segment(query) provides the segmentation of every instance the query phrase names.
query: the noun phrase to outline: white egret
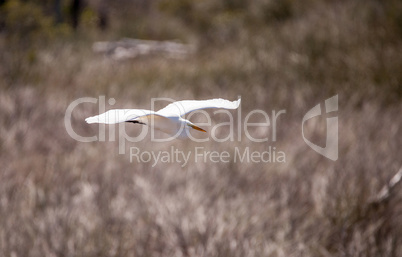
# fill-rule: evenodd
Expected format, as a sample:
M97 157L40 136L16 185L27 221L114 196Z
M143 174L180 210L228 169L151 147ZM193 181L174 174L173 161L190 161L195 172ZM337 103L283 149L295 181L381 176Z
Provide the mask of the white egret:
M95 123L113 124L123 122L128 122L141 124L150 126L171 136L184 137L188 137L188 132L191 128L199 131L206 132L205 130L197 126L188 120L182 118L183 115L196 110L212 108L235 109L239 107L241 100L233 101L222 99L212 99L208 100L186 100L174 102L168 105L162 109L156 112L151 110L139 109L116 109L110 110L102 114L84 119L88 124Z

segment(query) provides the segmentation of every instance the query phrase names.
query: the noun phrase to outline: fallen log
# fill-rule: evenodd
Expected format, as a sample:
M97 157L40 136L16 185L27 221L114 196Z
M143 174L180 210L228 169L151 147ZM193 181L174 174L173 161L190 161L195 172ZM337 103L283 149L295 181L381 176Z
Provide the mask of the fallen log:
M156 41L150 40L130 39L126 38L119 41L113 41L95 42L93 45L93 51L98 53L102 53L116 60L121 60L135 58L142 56L159 55L168 58L181 59L185 58L191 54L195 52L195 46L187 44L183 44L172 41Z

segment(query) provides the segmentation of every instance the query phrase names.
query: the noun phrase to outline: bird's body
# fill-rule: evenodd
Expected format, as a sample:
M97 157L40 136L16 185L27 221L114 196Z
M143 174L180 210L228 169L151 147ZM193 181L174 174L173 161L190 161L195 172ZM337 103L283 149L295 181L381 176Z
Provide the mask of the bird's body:
M236 101L230 101L222 99L211 99L209 100L186 100L174 102L168 105L164 108L156 112L150 110L140 109L113 109L99 115L87 118L86 123L96 123L113 124L123 122L139 123L140 124L148 125L171 136L180 137L188 137L188 131L192 128L200 131L207 132L182 117L183 115L196 110L212 108L237 109L240 104L240 99Z

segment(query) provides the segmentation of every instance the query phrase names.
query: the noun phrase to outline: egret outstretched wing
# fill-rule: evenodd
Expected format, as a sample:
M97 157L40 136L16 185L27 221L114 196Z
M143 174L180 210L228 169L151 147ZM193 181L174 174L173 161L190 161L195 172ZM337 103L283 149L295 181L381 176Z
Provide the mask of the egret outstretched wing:
M173 116L178 116L180 117L188 113L196 110L212 108L235 109L237 109L240 104L241 99L234 101L229 101L224 99L218 98L220 99L200 100L185 100L174 102L168 105L155 113L166 117Z
M113 124L122 122L135 120L148 115L154 114L156 113L150 110L140 109L112 109L102 114L85 119L86 122L90 124L91 123L96 123Z

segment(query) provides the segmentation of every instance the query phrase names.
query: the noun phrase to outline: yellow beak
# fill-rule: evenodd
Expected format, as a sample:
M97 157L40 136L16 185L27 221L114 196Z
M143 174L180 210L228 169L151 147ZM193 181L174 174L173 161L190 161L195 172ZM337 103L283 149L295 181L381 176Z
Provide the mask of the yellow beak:
M207 132L205 130L197 126L193 125L188 125L194 129L204 132Z

